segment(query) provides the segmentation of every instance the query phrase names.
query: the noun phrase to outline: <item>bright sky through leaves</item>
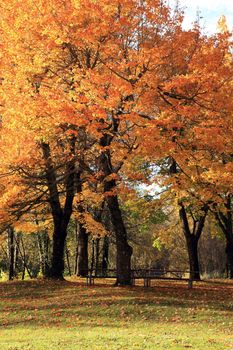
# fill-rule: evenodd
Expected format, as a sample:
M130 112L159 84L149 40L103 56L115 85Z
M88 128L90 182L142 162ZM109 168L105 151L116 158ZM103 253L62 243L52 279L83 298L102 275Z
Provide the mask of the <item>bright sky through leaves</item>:
M197 17L197 11L199 11L201 19L201 25L207 33L212 33L216 31L216 25L220 16L224 15L226 16L229 29L233 28L233 0L180 0L180 5L184 8L185 12L185 16L184 23L185 28L189 28L194 21ZM171 3L176 2L173 0L169 2Z

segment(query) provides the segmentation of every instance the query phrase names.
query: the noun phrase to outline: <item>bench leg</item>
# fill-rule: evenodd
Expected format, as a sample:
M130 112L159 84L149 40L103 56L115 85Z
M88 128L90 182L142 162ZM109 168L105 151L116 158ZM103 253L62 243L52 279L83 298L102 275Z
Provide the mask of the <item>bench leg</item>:
M150 287L151 285L151 279L149 278L144 278L144 287Z
M193 281L194 280L190 279L188 281L188 289L192 289L193 285Z
M92 276L87 276L87 286L95 285L94 284L94 277Z
M135 286L135 278L132 278L131 281L131 285L134 286Z

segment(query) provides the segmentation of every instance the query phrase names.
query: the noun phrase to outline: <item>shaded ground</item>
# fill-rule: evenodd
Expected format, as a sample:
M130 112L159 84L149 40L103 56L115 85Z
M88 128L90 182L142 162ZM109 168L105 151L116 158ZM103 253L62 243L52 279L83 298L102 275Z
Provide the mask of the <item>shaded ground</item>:
M85 281L77 279L58 283L48 281L0 282L0 350L75 350L80 349L102 350L106 349L111 350L187 349L233 349L233 283L227 282L217 282L195 284L193 290L188 290L186 283L155 281L153 287L146 289L140 286L129 288L112 287L109 280L107 285L100 280L94 287L85 287Z

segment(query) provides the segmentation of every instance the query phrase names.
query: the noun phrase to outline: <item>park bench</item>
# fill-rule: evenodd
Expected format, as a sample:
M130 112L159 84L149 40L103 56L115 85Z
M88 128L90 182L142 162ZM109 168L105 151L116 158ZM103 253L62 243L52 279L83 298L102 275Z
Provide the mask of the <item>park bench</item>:
M191 289L193 284L193 280L190 278L190 274L189 271L171 270L146 269L137 269L131 271L132 277L132 285L136 285L135 284L136 279L143 279L144 283L144 287L150 287L151 285L151 281L156 279L160 280L179 281L186 281L188 284L188 288Z
M87 276L86 274L86 279L87 285L94 285L94 280L97 278L102 278L100 279L108 278L110 279L117 278L117 270L115 269L108 269L103 271L101 270L97 271L93 270L89 270Z
M136 280L142 279L144 282L144 287L151 287L151 281L156 279L160 280L177 281L186 281L188 284L188 288L191 289L193 285L193 280L190 276L190 271L170 270L147 269L132 269L131 272L131 282L133 286L136 284ZM103 278L117 278L117 273L116 269L107 269L109 270L95 272L95 270L89 270L86 277L87 285L94 285L94 280L97 278L105 279Z

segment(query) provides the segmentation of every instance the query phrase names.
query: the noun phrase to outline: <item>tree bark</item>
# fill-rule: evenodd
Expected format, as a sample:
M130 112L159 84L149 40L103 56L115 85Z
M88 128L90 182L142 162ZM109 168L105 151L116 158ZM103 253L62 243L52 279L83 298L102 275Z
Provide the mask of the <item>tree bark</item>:
M106 200L108 207L116 239L116 245L117 251L116 262L117 276L116 285L131 285L131 257L133 252L132 247L128 244L126 227L124 223L116 191L117 186L115 179L111 179L111 175L115 174L112 164L110 148L104 149L112 143L113 135L108 134L104 134L100 140L100 146L104 148L100 155L99 160L99 168L103 175L102 180L104 184L104 191L106 195ZM118 130L119 122L117 119L113 118L113 133L116 133Z
M83 215L85 211L82 201L81 200L78 204L77 209L80 216L80 219L76 221L77 246L76 271L76 275L82 277L83 277L87 276L88 272L88 267L89 262L88 257L88 236L89 236L87 232L84 224L83 221L84 220ZM81 170L77 173L76 180L77 180L76 191L78 193L82 193L82 185L83 185L81 177L82 172Z
M228 273L228 277L231 279L233 279L233 239L231 240L226 240L226 248L225 252L226 250L227 261Z
M65 203L62 209L59 196L58 181L55 169L52 161L50 147L48 143L42 143L42 148L43 156L45 163L45 170L47 183L49 194L49 203L51 208L54 226L53 239L53 249L51 266L50 273L50 278L56 279L63 280L64 266L64 253L65 243L67 235L67 229L72 212L73 206L74 192L75 170L75 163L73 159L67 163L65 185ZM71 151L74 155L74 141L71 140Z
M43 277L45 278L49 277L49 266L48 247L48 240L49 240L47 232L37 233L38 244L40 260L40 267L42 274Z
M47 277L49 276L50 266L50 239L47 231L44 231L42 234L43 249L44 253L44 273L45 277Z
M103 247L102 264L102 271L103 275L106 275L108 267L109 261L109 237L107 236L104 237Z
M72 275L71 270L70 264L69 251L67 245L66 246L65 250L66 254L66 260L67 264L68 272L70 276Z
M191 274L191 278L195 280L200 280L200 269L199 265L198 248L198 243L199 241L196 236L191 236L190 238L186 240L188 252L190 269Z
M14 236L14 231L12 227L9 227L8 230L8 244L9 260L8 277L9 280L13 280L14 278L14 264L15 260L14 255L15 251Z
M224 235L226 240L226 246L225 250L226 256L226 261L228 276L231 279L233 279L233 232L232 211L232 200L231 196L228 196L225 203L226 211L216 211L215 216Z
M55 279L63 280L64 266L64 255L65 243L67 235L67 226L69 225L63 222L63 218L60 219L62 220L56 220L59 222L55 225L54 229L53 238L53 250L51 267L50 272L50 276L48 277Z
M206 204L202 209L203 214L199 216L196 220L192 214L193 226L191 230L187 215L187 213L183 203L179 203L180 207L180 216L182 224L183 231L186 241L188 253L189 260L190 276L193 280L200 280L200 270L198 254L198 243L204 228L205 221L208 211L208 207Z
M100 255L100 238L97 238L95 244L96 252L95 257L96 255L95 264L95 276L99 276L98 275L100 271L99 261Z
M14 236L14 240L16 244L14 244L15 248L14 259L14 275L16 279L18 277L19 267L20 269L19 254L19 247L17 243L18 242L19 234L15 233Z
M88 235L84 226L80 223L79 226L78 234L77 251L77 269L76 273L78 276L85 277L88 273Z
M74 274L77 275L78 267L78 263L77 265L78 259L78 223L76 219L75 222L75 230L76 246L75 258L74 265Z
M90 269L92 275L94 269L95 255L95 242L96 241L92 240L92 247L91 262Z
M22 280L24 280L25 274L26 269L27 271L29 276L32 280L32 276L27 264L26 257L25 249L22 235L18 235L17 240L15 236L15 242L18 249L18 253L19 253L23 262L23 269L22 276ZM23 251L21 251L20 244L20 240L21 242L21 246Z
M119 205L118 199L116 195L112 196L108 196L107 201L111 217L111 219L114 229L116 237L117 258L116 259L117 278L116 285L131 285L131 257L133 252L132 247L128 244L127 235L126 229L124 224L121 211ZM114 186L111 188L115 188L115 184Z
M117 276L116 285L131 285L131 257L133 252L132 248L128 243L127 237L127 233L122 216L122 214L119 203L117 195L113 194L116 188L116 183L114 179L109 181L105 181L104 185L104 189L106 193L113 192L109 195L107 195L106 201L108 206L112 224L114 231L116 239L116 246L117 250L116 263Z

